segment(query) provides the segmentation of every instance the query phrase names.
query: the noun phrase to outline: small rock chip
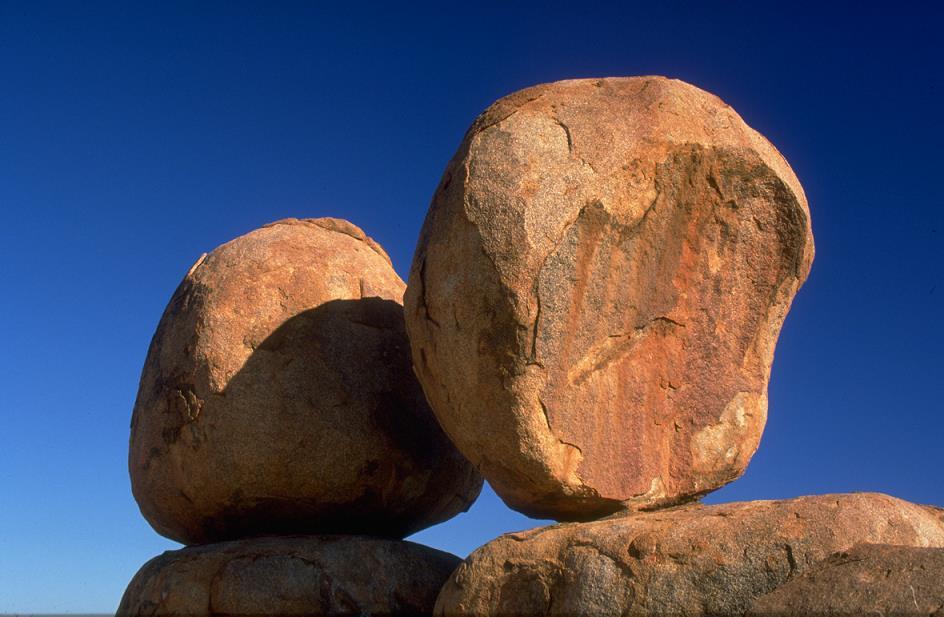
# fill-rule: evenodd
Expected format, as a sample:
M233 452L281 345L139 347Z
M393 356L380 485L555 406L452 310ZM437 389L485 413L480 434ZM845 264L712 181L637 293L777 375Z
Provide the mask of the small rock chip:
M759 501L707 506L693 504L655 512L620 514L596 522L562 524L504 536L477 549L451 576L437 600L436 615L469 615L602 615L741 616L754 600L809 569L829 555L861 543L882 543L921 547L944 547L944 523L923 507L880 494L847 494L804 497L782 501Z
M782 617L805 617L813 615L871 615L896 616L915 615L944 617L944 549L868 544L857 546L847 552L834 555L756 601L748 615L756 617L775 615Z
M447 439L429 408L412 371L401 305L404 287L383 250L354 225L337 219L288 220L268 225L219 247L192 267L167 306L149 350L132 419L129 463L133 492L146 519L161 534L189 545L266 534L303 533L360 533L401 537L465 511L481 489L481 477Z
M584 521L623 509L647 509L689 501L741 476L758 444L766 421L768 380L776 339L794 295L807 276L814 253L807 200L796 177L779 152L718 98L683 82L656 77L566 81L525 89L494 103L472 125L436 191L415 254L404 304L416 372L444 429L510 506L535 517Z
M117 616L162 615L208 616L213 615L431 615L436 596L442 584L460 561L453 555L410 542L351 536L290 536L259 538L193 547L167 552L145 564L134 577L125 592L117 612Z

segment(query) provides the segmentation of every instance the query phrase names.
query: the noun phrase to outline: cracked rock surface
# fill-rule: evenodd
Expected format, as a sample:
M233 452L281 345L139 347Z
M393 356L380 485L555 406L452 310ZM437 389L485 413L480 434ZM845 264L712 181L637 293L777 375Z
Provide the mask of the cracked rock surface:
M189 545L267 534L304 533L358 533L401 537L465 511L481 490L481 477L441 431L412 372L401 304L404 287L383 250L353 224L337 219L287 220L268 225L223 245L199 260L177 289L163 315L149 349L132 418L129 464L133 492L144 516L160 534Z
M313 615L431 615L438 590L460 560L453 555L409 542L350 536L298 536L260 538L207 545L166 552L145 564L131 581L121 601L116 615Z
M829 555L863 543L880 543L916 547L944 547L944 522L929 509L885 495L862 493L802 497L783 501L756 501L707 506L692 504L654 512L620 514L594 522L561 524L503 536L474 551L448 580L438 598L435 614L442 616L475 615L573 615L732 616L745 614L754 600L807 571Z
M740 477L758 445L767 413L767 385L776 340L793 297L808 274L814 251L807 202L797 178L778 151L718 98L683 82L657 77L562 81L526 89L495 102L475 121L448 167L434 196L417 247L404 303L415 371L444 429L510 506L530 515L565 520L587 520L625 509L652 509L691 500Z
M944 616L944 549L869 544L857 546L846 552L836 554L813 567L807 572L757 600L748 614L752 617L775 615L784 617L825 615Z

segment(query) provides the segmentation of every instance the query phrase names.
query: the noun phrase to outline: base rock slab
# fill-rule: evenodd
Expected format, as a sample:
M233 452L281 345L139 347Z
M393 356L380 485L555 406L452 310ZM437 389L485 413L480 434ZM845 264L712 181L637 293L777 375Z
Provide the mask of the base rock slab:
M770 593L757 600L749 613L749 617L776 615L780 617L804 617L812 615L882 615L886 617L912 615L944 617L944 549L870 544L856 546L847 552L834 555Z
M754 600L804 572L832 554L862 543L880 543L916 547L944 547L944 524L932 509L880 494L861 493L801 497L783 501L759 501L707 506L695 504L654 512L619 515L594 522L561 524L503 536L474 551L447 581L436 603L437 616L479 615L589 615L710 616L744 615Z
M124 594L117 612L118 616L157 615L217 616L230 615L404 615L430 615L440 587L460 561L453 555L410 542L351 536L297 536L258 538L192 547L167 552L146 563L134 577Z

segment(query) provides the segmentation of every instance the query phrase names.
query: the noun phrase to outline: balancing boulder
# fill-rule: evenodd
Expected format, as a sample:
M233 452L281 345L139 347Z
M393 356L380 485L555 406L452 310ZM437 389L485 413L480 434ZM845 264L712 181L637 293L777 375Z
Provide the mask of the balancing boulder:
M169 551L145 564L129 584L117 612L118 616L157 615L391 615L415 616L431 615L438 590L460 560L453 555L409 542L350 536L289 536L261 538L220 543Z
M594 522L562 524L501 537L474 551L449 579L437 600L436 615L609 615L742 616L754 600L804 572L828 556L861 543L883 543L916 547L944 547L944 524L927 509L881 494L847 494L806 497L783 501L744 502L710 506L688 505L655 512L625 514ZM773 602L776 607L793 605Z
M268 225L219 247L196 263L178 288L160 322L147 356L132 420L129 464L133 491L144 516L160 534L190 545L267 534L306 533L360 533L399 537L444 520L468 508L480 490L481 478L440 429L412 372L401 304L404 287L383 250L354 225L337 219L289 220Z
M444 429L510 506L530 515L565 520L588 520L622 509L649 509L693 499L741 476L759 442L767 413L767 385L776 339L795 293L808 274L814 252L807 201L796 177L779 152L718 98L683 82L655 77L564 81L523 90L496 102L475 121L448 167L434 196L415 253L404 305L416 373Z

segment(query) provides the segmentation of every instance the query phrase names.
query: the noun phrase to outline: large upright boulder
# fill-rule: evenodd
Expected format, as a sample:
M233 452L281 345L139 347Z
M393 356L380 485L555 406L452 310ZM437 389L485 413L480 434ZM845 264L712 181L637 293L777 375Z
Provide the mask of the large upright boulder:
M290 536L259 538L213 544L166 552L145 564L128 585L117 611L119 617L144 615L163 616L273 615L290 616L375 615L413 617L431 614L437 594L442 584L460 561L453 555L409 542L352 536Z
M448 167L434 196L416 249L404 305L416 373L444 429L510 506L532 516L582 521L622 509L653 508L690 500L741 476L759 442L767 413L767 385L776 339L795 293L807 276L814 255L809 213L801 185L779 152L718 98L684 82L655 77L562 81L526 89L496 102L475 121Z
M401 304L404 287L383 250L352 223L335 219L288 220L271 224L225 244L197 261L172 297L150 346L132 418L129 463L133 491L144 516L160 534L190 545L257 535L291 533L361 533L401 537L466 510L481 488L481 478L440 429L412 372Z
M789 500L734 503L709 506L694 504L653 512L622 514L594 522L561 524L503 536L474 551L446 582L436 604L436 615L450 617L484 615L546 616L601 615L652 615L682 617L741 617L756 599L809 570L830 555L862 543L879 543L917 547L944 547L944 524L929 509L881 494L842 494L805 497ZM793 606L780 602L769 606Z

